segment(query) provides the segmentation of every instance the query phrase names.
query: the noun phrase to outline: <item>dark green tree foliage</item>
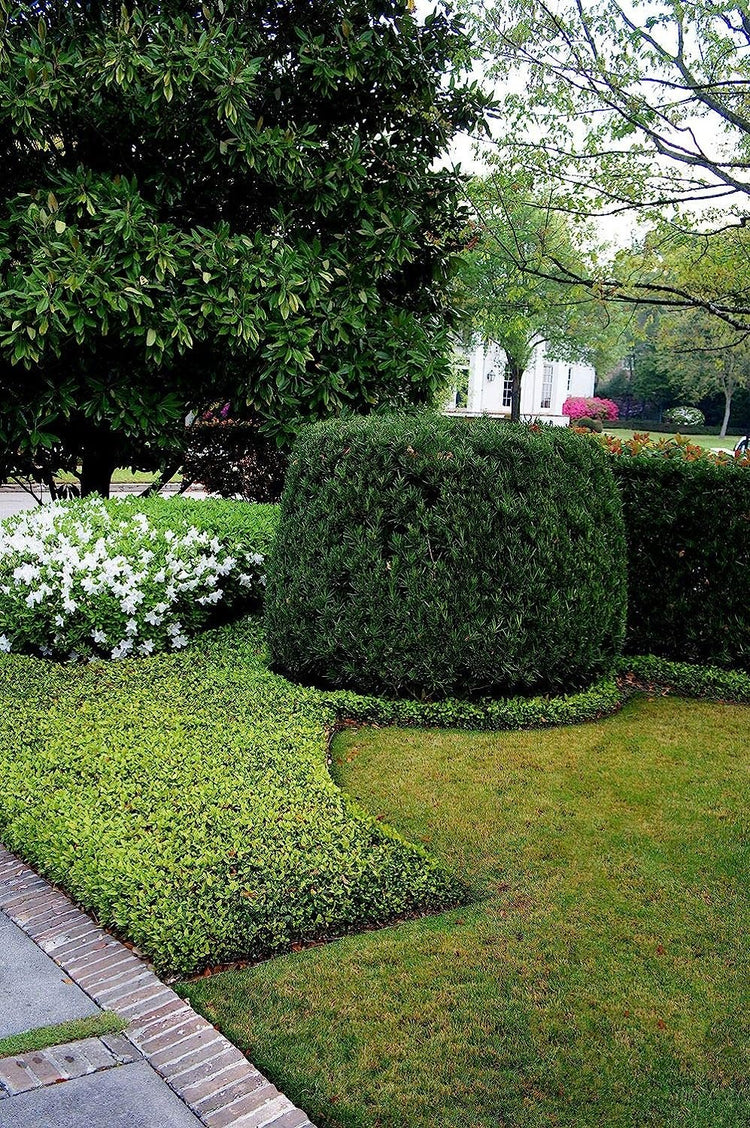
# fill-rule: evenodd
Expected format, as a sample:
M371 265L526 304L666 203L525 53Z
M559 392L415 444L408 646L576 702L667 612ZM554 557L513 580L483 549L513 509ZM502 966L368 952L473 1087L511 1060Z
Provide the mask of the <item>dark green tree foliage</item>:
M454 173L432 167L456 131L477 125L486 101L476 88L456 80L452 61L467 48L459 21L442 11L420 25L402 0L226 1L214 5L165 0L160 3L0 0L0 446L26 465L83 464L84 489L106 489L110 469L119 462L160 461L162 448L180 445L186 411L218 401L240 405L283 445L300 421L385 402L425 402L446 377L445 289L463 218Z
M750 572L750 473L739 467L645 456L613 458L613 464L623 500L628 548L629 595L627 649L630 653L655 655L680 661L707 663L750 670L750 602L748 598L748 576Z
M610 668L623 640L626 604L624 536L620 501L608 459L592 440L561 429L502 426L495 421L373 416L365 419L320 424L305 430L293 453L282 503L280 528L269 568L266 617L271 656L278 667L298 677L363 691L424 697L578 688Z

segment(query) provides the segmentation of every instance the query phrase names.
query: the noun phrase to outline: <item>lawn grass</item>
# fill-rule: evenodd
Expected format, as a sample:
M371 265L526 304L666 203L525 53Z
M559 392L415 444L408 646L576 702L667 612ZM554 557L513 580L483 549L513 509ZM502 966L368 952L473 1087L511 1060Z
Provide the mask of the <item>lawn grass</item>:
M722 437L714 434L691 434L685 436L690 442L707 449L720 448L731 451L739 440L740 436L734 436L730 435ZM671 436L664 432L652 432L638 428L632 429L624 427L614 426L605 427L605 431L623 440L631 439L635 434L649 434L655 442ZM679 433L679 428L676 428L674 433Z
M353 730L337 737L334 747L334 778L375 816L427 847L472 887L473 904L188 984L181 989L323 1128L616 1128L740 1128L750 1122L748 1079L748 907L742 821L747 808L747 707L674 699L640 698L614 717L584 726L526 733L477 734L389 729Z
M15 1034L0 1039L0 1058L14 1056L93 1037L120 1032L128 1025L127 1021L112 1011L102 1011L97 1014Z

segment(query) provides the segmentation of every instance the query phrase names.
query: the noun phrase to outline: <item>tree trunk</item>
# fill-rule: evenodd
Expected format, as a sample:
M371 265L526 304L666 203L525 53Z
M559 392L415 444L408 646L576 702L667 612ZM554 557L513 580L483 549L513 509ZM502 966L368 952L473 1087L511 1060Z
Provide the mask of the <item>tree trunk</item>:
M115 466L112 456L105 450L98 448L89 448L83 455L81 466L81 496L83 497L93 494L98 494L105 498L109 497L111 477Z
M720 432L720 436L724 437L726 434L730 416L732 396L732 392L725 390L725 410Z
M511 415L510 417L512 422L520 422L521 416L521 388L524 371L516 362L509 358L506 363L507 369L512 381L511 408Z

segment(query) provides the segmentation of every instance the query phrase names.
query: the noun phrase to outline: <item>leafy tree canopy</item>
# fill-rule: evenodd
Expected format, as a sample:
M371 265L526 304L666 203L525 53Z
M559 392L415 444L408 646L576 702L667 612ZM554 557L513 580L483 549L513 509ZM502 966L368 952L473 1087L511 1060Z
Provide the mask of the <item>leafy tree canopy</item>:
M454 63L468 45L459 21L442 8L419 23L404 0L296 0L282 4L249 0L219 0L215 5L77 0L0 0L0 433L0 447L11 453L11 463L52 469L82 461L84 489L106 489L113 465L156 465L181 441L186 413L228 399L261 420L264 432L286 443L301 420L396 400L424 402L443 379L447 361L445 295L462 224L455 173L433 167L456 131L477 126L488 101L475 85L460 81Z
M469 187L474 214L468 247L457 283L466 317L466 335L496 342L504 350L507 360L506 374L512 379L512 416L519 418L521 382L535 346L543 342L552 357L591 362L601 372L609 369L627 353L630 344L629 317L622 308L607 304L585 287L558 280L549 264L554 263L559 271L571 273L586 269L586 263L565 217L542 206L538 200L531 203L497 190L498 175L474 180Z
M502 190L533 200L544 187L547 206L576 219L630 215L664 227L677 239L698 230L713 233L733 227L743 229L750 218L750 13L746 2L687 3L682 0L513 0L465 0L464 6L474 14L490 73L503 85L501 124L495 139L495 161L507 174ZM700 290L689 277L680 288L661 279L624 274L601 260L572 279L593 289L605 289L611 300L633 303L659 302L705 309ZM735 328L750 328L750 297L730 282L708 311Z

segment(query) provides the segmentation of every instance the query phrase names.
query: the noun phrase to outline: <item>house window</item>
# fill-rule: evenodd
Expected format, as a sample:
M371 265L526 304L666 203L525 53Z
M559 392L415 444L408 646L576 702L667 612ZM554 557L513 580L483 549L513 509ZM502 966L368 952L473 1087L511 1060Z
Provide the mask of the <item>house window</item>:
M569 366L567 374L567 391L570 392L571 388L573 369Z
M511 376L505 375L503 382L502 407L512 407L513 380Z
M553 381L553 364L544 364L543 369L543 373L540 408L545 409L549 409L551 405Z

